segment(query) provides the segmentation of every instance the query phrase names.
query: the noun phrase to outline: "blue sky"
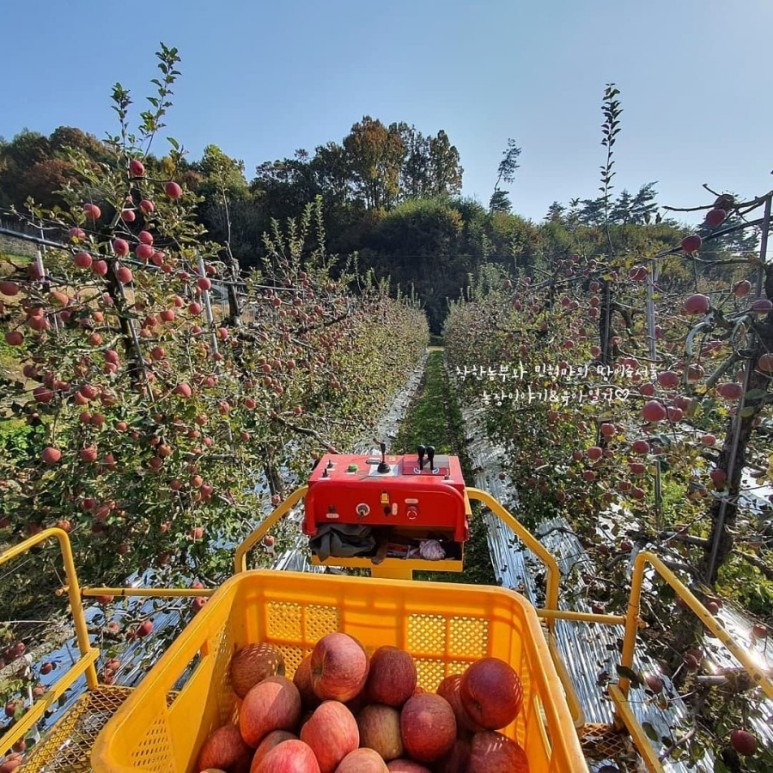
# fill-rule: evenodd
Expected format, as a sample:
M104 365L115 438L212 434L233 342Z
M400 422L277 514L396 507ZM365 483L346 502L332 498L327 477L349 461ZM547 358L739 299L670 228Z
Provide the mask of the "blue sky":
M341 138L366 113L387 123L404 120L427 134L444 129L461 154L465 194L487 203L507 137L514 137L524 152L511 195L517 212L540 221L552 201L596 196L603 149L600 144L601 98L607 81L619 86L624 113L616 153L616 192L656 180L660 203L684 207L708 202L701 183L749 197L772 188L770 31L773 27L773 4L766 0L650 0L646 4L629 0L397 0L382 4L363 0L169 0L132 4L76 0L23 3L1 1L5 69L0 85L0 136L9 139L24 127L47 133L60 125L74 125L101 137L116 127L108 96L116 80L131 91L138 112L149 89L159 40L180 50L182 71L166 133L180 139L194 160L210 142L245 162L248 178L258 163Z

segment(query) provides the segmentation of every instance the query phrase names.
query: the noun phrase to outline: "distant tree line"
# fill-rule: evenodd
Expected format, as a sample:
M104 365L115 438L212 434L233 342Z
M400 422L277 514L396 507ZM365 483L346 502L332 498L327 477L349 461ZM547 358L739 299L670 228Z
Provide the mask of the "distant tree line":
M244 269L256 264L263 251L263 235L271 230L273 222L297 216L308 202L319 197L323 203L329 251L357 255L362 269L371 269L380 277L390 277L395 288L415 293L423 300L433 331L440 332L450 299L459 298L482 263L499 263L531 273L574 254L595 256L607 253L611 238L616 254L644 254L676 244L683 230L674 220L662 220L657 206L655 183L647 182L633 195L624 189L614 200L573 198L568 204L552 203L543 222L536 224L514 213L507 187L514 182L521 150L513 139L508 139L498 167L488 207L460 196L463 173L459 153L444 130L427 135L405 122L387 124L365 115L340 142L331 141L310 151L299 149L290 157L261 163L249 180L242 162L227 156L217 145L207 145L200 159L175 162L168 156L146 158L148 174L178 179L201 197L197 215L215 241L227 244ZM69 158L71 147L85 151L94 164L110 163L103 142L75 127L60 127L47 136L25 129L9 141L0 140L0 210L23 209L28 198L47 208L64 205L58 192L74 181L75 169ZM753 249L754 238L712 244L708 259L729 250L738 253Z

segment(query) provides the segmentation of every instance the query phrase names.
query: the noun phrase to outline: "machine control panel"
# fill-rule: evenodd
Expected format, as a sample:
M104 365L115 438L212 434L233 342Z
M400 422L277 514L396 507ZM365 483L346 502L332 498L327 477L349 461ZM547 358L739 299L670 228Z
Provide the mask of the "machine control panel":
M308 480L303 527L303 533L313 538L322 525L334 523L366 525L373 527L417 527L444 532L456 542L465 542L469 536L468 521L469 507L465 492L465 486L458 457L447 455L435 455L434 448L419 446L417 453L401 455L375 454L361 455L327 454L319 460Z

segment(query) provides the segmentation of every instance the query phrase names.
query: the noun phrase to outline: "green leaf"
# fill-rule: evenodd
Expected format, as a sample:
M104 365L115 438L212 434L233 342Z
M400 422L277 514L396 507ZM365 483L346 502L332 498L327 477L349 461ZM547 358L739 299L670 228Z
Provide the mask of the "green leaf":
M739 414L741 418L748 418L754 415L757 409L753 406L746 406L741 410Z
M747 401L756 401L762 399L769 393L765 390L761 389L757 388L758 389L752 389L745 393L744 398Z

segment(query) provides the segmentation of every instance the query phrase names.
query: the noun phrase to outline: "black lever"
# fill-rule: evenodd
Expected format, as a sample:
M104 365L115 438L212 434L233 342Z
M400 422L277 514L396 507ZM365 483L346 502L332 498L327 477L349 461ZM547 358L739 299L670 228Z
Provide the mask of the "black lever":
M386 444L383 442L380 443L381 457L381 461L378 466L377 471L382 474L385 473L390 472L390 467L385 460Z
M419 445L417 448L418 461L419 465L419 470L423 469L425 451L425 447L423 445Z
M427 446L426 450L429 464L429 469L432 473L434 469L434 463L435 450L434 446Z

